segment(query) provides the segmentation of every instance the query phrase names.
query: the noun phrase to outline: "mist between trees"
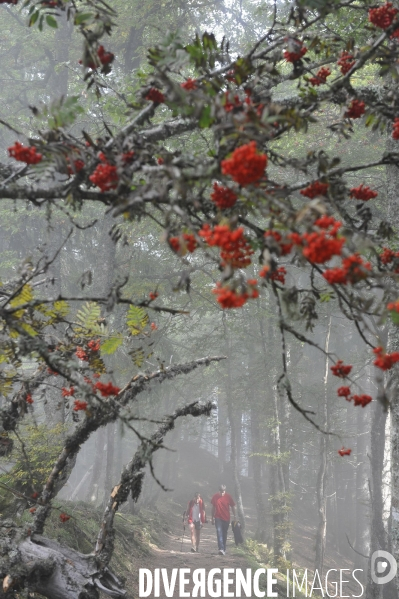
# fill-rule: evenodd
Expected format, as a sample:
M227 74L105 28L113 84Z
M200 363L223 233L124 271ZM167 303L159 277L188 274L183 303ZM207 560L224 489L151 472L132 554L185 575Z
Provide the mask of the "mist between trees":
M398 413L397 398L399 253L397 248L399 103L397 84L399 13L395 6L349 1L256 2L252 0L117 2L57 0L35 3L1 2L0 205L0 529L0 596L98 599L100 591L114 597L127 596L123 581L109 566L115 547L115 515L181 506L199 489L207 505L221 482L234 497L248 550L262 546L270 566L316 569L322 576L330 567L360 569L367 599L397 597L396 580L381 586L371 579L370 558L380 548L398 556ZM67 530L80 506L101 514L89 554L54 537L54 513Z

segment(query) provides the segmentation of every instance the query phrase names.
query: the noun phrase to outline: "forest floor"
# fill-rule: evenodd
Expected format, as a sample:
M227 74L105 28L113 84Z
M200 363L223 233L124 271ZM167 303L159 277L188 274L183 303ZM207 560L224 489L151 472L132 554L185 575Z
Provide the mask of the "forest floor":
M169 576L173 568L188 568L192 571L203 567L207 574L213 568L226 569L224 568L243 569L244 575L247 568L257 569L265 566L258 563L250 553L235 546L231 526L229 526L226 556L219 555L218 550L215 527L209 522L204 525L201 531L201 537L199 553L192 553L190 533L188 526L183 530L182 516L177 513L176 505L174 510L168 510L165 514L170 532L161 534L161 542L158 546L151 544L151 550L150 554L143 556L135 564L137 569L145 568L153 572L155 568L166 568ZM138 570L132 578L132 589L128 589L134 597L138 597ZM162 583L160 589L160 599L166 599ZM178 584L175 585L174 599L179 597ZM191 581L186 588L187 592L191 592L193 585ZM207 592L205 598L211 597ZM229 588L234 590L234 584ZM152 592L150 598L155 597ZM281 578L279 584L283 583Z
M202 568L208 573L213 568L229 568L245 570L251 567L252 573L258 568L272 568L271 559L271 550L267 546L251 540L251 534L255 528L255 518L250 509L246 509L247 543L243 546L235 547L231 526L228 532L227 551L225 556L219 556L215 528L210 522L204 525L201 531L200 553L191 553L191 543L189 530L187 526L183 537L182 512L184 508L173 501L166 501L161 507L161 511L155 509L153 513L146 509L145 516L146 527L156 535L155 542L148 538L147 551L133 558L126 586L130 596L139 597L139 568L145 568L153 573L156 568L166 568L169 576L174 568L187 568L191 570ZM322 596L320 591L315 591L310 595L310 586L313 576L315 527L303 521L295 526L292 531L292 564L290 568L294 568L301 581L305 569L308 569L308 579L309 583L307 596L318 597ZM330 548L325 560L325 572L329 569L353 569L353 563L349 560ZM292 597L292 586L287 594L286 577L279 572L276 576L278 581L273 590L277 590L279 597ZM342 596L359 595L359 586L353 582L344 585ZM166 599L166 595L161 581L159 599ZM301 599L307 595L296 589L295 596ZM177 599L179 596L177 579L173 598ZM335 596L336 590L329 585L330 596ZM190 583L185 589L190 592L194 584ZM148 599L155 597L154 588ZM350 572L346 572L346 579L350 578ZM265 585L259 588L266 591ZM207 592L205 598L211 597ZM336 597L341 597L339 591Z

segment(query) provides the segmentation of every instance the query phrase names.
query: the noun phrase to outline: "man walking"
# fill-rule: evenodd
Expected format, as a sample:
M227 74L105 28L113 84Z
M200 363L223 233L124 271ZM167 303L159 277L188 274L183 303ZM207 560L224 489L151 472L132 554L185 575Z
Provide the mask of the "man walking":
M226 493L226 485L220 485L218 493L214 494L211 500L212 508L212 524L215 524L216 528L217 537L219 552L220 555L225 555L226 551L227 532L229 527L230 519L230 507L235 519L235 503L230 494Z

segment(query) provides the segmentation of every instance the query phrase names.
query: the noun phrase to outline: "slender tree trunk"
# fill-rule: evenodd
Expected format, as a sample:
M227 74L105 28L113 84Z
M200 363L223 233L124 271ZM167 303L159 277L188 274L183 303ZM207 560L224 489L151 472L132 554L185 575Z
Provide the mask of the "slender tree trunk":
M87 486L85 501L91 501L94 503L98 503L99 485L103 464L104 455L105 435L105 428L103 427L98 430L96 434L95 445L95 457L93 467L92 476L90 481Z
M328 438L328 434L321 434L320 439L320 463L316 486L318 511L319 519L316 536L315 567L321 577L323 572L326 541L327 513L327 499L326 495L327 479ZM325 363L324 386L323 418L322 427L325 430L329 430L328 386L329 366L328 358L326 355ZM331 330L331 317L330 315L325 342L325 352L328 354Z
M252 454L250 461L252 465L254 492L257 520L255 538L264 543L266 539L266 513L262 491L262 458L255 454L260 453L262 446L260 437L259 412L253 407L251 407L251 432Z
M218 401L218 455L219 469L221 476L224 472L226 463L226 422L227 416L226 411L226 407L222 396L220 394Z
M367 523L368 501L368 487L367 448L368 442L367 427L368 411L361 409L356 412L357 420L356 425L357 433L356 456L356 510L355 533L355 541L354 548L361 554L366 555L368 550L368 542L369 532ZM355 568L362 569L365 573L367 569L367 559L358 554L355 554Z
M237 507L237 511L241 524L241 528L244 533L245 530L245 516L243 504L240 477L238 469L237 442L237 437L236 433L237 422L234 411L233 405L231 365L231 360L227 359L227 377L226 400L227 410L230 427L231 451L231 461L232 465L235 491L235 496ZM226 318L224 314L223 316L224 332L226 343L227 355L230 359L232 354L230 346Z
M387 543L383 520L383 499L382 490L385 440L385 427L387 414L380 402L376 401L373 410L371 429L371 454L370 458L371 474L370 486L371 506L370 554L370 556L379 549L386 550ZM383 585L378 585L372 581L371 576L370 561L369 564L369 571L366 592L366 599L376 599L380 597Z
M114 457L115 435L115 424L111 423L106 426L106 438L107 442L105 471L104 494L105 500L108 500L108 497L112 489L113 482L114 464Z
M273 526L273 552L276 560L286 559L286 550L289 525L288 518L288 489L286 485L287 476L284 476L284 461L288 460L288 456L282 453L281 433L288 432L281 427L280 414L284 409L279 403L280 399L277 390L273 388L272 395L272 426L270 427L271 433L271 452L274 456L270 469L270 486ZM266 337L260 310L260 303L258 299L258 319L266 372L270 371L270 366L268 362L269 354L267 348ZM270 325L269 332L269 338L273 340L273 334ZM289 463L285 472L288 473Z

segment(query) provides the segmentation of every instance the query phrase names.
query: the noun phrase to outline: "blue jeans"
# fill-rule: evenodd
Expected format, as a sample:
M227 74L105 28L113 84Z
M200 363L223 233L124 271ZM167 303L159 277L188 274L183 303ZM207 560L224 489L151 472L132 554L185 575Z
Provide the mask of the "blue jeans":
M227 551L226 550L227 533L229 526L229 521L226 521L219 518L215 518L215 523L219 550Z

